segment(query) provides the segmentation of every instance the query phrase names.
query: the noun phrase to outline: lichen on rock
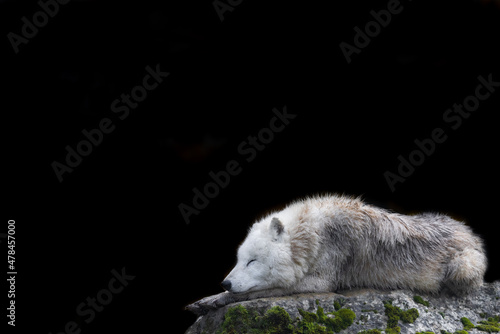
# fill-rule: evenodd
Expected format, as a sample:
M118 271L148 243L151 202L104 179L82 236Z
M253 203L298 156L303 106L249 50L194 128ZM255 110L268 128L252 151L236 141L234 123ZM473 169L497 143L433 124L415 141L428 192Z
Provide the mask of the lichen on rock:
M193 325L187 330L186 334L232 334L241 333L262 334L266 333L303 334L330 334L334 333L363 334L413 334L417 333L454 334L476 334L500 332L500 282L486 283L476 292L465 296L435 295L423 295L418 298L411 291L378 291L369 289L351 290L344 291L340 294L334 293L313 293L288 296L257 299L235 303L211 311L199 317Z
M289 314L281 307L277 306L268 309L262 317L255 311L248 311L244 306L239 305L229 308L225 315L224 320L220 328L216 333L219 334L229 334L252 333L258 334L263 333L275 333L292 334L294 331Z
M421 296L415 295L413 298L413 300L417 303L421 304L428 307L430 306L429 302L424 300Z
M385 314L388 318L387 322L387 326L385 332L388 334L396 334L401 332L401 328L398 325L399 319L406 323L413 323L419 316L418 310L414 308L404 311L400 308L392 305L392 301L386 301L384 304L385 310Z
M498 332L500 332L500 315L495 315L497 316L490 317L489 316L487 320L480 320L478 325L474 325L468 318L464 317L461 318L461 321L464 327L464 330L468 331L469 330L476 329L480 331L491 333Z
M324 313L324 309L320 306L318 306L316 313L305 311L299 308L299 312L303 318L297 324L297 333L319 333L324 331L324 333L337 333L349 327L353 322L356 316L353 310L342 308L337 311L333 311L326 314ZM335 310L338 307L334 305Z
M260 315L257 311L248 311L245 307L238 305L228 309L224 317L224 321L220 327L216 332L218 334L236 334L245 333L264 334L268 333L285 334L330 334L337 333L347 328L352 324L355 317L354 312L348 309L340 309L336 311L329 312L325 314L324 309L318 305L316 312L309 312L302 309L297 309L302 318L292 321L290 316L283 307L275 306L267 310L264 315Z

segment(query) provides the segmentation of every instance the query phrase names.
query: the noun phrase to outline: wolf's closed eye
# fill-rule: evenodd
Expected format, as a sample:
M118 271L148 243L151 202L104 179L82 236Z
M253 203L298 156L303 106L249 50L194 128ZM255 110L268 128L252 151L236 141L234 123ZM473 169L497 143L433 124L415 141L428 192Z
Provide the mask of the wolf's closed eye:
M247 266L251 264L253 262L257 260L255 259L251 260L247 263Z

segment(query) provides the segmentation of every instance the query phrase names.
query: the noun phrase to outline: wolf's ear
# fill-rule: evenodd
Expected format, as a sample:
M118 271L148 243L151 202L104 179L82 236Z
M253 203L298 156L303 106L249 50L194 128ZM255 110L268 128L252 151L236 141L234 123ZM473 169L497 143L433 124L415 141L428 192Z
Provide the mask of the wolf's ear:
M284 226L282 222L277 218L272 218L270 226L270 230L272 235L273 241L277 241L280 240L283 234L284 230Z

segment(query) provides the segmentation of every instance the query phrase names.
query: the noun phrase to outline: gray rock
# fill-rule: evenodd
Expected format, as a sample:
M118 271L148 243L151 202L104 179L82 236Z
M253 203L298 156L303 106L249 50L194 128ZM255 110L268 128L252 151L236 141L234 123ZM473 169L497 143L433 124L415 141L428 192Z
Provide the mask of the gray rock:
M386 330L388 318L385 314L384 302L391 300L393 305L404 311L413 308L418 310L419 316L412 324L399 321L398 325L401 329L401 333L414 333L424 331L429 331L438 334L443 330L452 333L463 328L460 318L465 317L476 325L487 316L500 315L500 280L493 283L485 283L481 289L469 295L462 297L451 296L444 294L438 296L424 295L402 290L394 291L381 291L366 289L345 291L340 293L318 293L300 294L282 297L264 298L234 303L209 312L199 317L193 325L187 330L185 334L201 334L216 333L224 321L224 316L229 308L240 305L251 311L256 311L262 315L267 310L275 306L279 306L285 309L295 323L301 319L298 309L302 309L310 312L316 312L318 306L315 302L318 300L325 313L334 311L334 301L339 302L343 308L348 308L355 312L356 318L351 326L340 333L357 333L364 330L375 329ZM430 302L428 307L414 301L415 294L421 296L424 300ZM486 333L477 329L470 329L467 333Z

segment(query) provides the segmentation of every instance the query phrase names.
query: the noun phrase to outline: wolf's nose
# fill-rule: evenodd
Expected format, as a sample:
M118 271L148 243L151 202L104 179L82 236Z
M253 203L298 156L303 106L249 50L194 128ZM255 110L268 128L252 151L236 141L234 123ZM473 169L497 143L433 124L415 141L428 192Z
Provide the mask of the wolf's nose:
M227 280L224 280L221 284L222 287L227 291L229 291L231 288L231 281Z

